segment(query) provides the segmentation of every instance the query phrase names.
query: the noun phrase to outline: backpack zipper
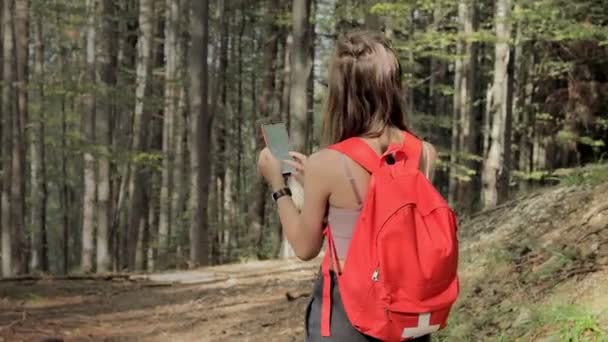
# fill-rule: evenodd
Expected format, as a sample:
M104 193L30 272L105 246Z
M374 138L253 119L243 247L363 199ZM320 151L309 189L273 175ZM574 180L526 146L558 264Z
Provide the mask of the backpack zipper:
M373 282L377 282L379 279L379 267L377 267L372 275L371 279L372 279Z

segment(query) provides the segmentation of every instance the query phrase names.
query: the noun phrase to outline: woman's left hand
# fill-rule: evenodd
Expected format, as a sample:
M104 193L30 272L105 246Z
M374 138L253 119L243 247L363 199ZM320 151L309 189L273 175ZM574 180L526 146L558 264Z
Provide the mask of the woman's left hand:
M291 160L285 160L284 162L292 167L295 171L290 175L295 179L303 186L304 184L304 175L305 165L307 161L308 157L302 153L290 151L289 154L293 159Z
M259 174L263 176L270 186L275 190L284 187L284 180L281 169L281 163L272 153L269 148L265 147L260 153L258 159L257 165Z

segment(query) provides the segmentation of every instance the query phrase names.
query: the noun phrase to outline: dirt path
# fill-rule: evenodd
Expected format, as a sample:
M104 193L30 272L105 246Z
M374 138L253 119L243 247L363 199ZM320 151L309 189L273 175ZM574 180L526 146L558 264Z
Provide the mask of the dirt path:
M319 265L318 261L308 263L271 261L218 267L205 270L138 276L110 281L96 280L50 280L7 282L0 282L0 341L42 341L51 337L68 341L302 341L304 332L303 316L309 292ZM298 298L287 300L288 293Z

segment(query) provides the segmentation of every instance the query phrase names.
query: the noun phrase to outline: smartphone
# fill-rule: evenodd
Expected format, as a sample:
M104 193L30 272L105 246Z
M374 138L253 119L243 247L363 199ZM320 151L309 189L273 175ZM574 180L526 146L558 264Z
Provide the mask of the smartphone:
M279 161L292 159L289 153L291 149L286 125L283 123L275 123L271 124L263 124L261 128L264 139L267 146L271 152ZM291 166L281 162L282 168L282 175L289 175L295 171Z

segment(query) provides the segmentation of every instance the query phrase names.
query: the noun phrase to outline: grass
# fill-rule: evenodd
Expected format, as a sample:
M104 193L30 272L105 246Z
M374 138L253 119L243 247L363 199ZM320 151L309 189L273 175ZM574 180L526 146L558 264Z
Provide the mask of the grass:
M555 172L555 176L562 186L577 186L586 184L593 185L602 184L600 183L608 182L608 163L603 163L601 164L594 164L588 165L582 168L557 170Z
M434 336L435 341L495 341L500 342L505 341L533 341L537 340L567 342L608 342L608 333L599 326L599 314L591 313L576 305L556 304L529 308L531 312L529 321L517 327L511 327L505 330L497 329L494 336L480 336L475 334L475 326L481 324L488 324L505 320L514 320L513 315L508 308L489 310L480 321L473 322L469 319L465 321L463 313L458 310L454 310L451 315L449 324L447 329ZM520 302L512 307L526 308Z
M545 329L553 332L549 337L553 340L575 342L601 342L608 341L608 333L600 328L599 323L599 315L591 313L580 307L575 305L561 304L555 304L549 306L541 307L535 310L534 319L532 323L533 326L543 326L550 329Z

